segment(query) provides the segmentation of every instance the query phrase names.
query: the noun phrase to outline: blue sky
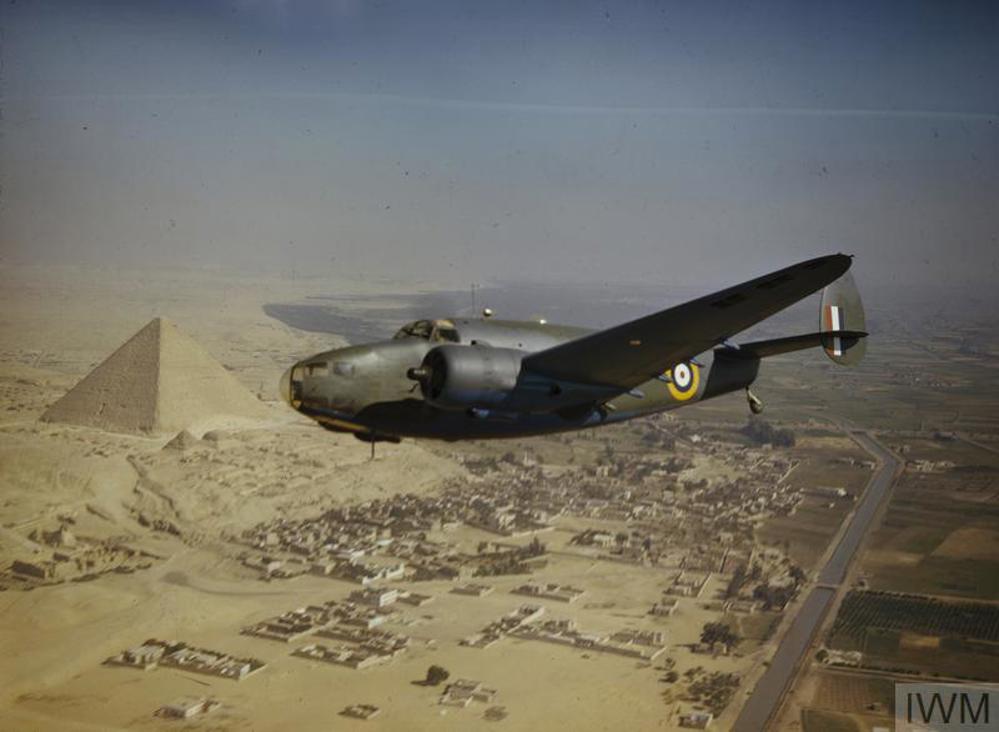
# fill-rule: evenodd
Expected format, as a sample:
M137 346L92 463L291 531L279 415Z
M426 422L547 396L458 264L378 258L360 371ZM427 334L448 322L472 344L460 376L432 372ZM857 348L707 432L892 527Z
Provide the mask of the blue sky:
M3 117L0 144L0 243L5 260L213 266L432 278L448 283L517 278L566 281L725 282L833 250L854 253L868 281L983 285L999 273L999 5L992 3L712 3L315 1L18 3L3 6Z

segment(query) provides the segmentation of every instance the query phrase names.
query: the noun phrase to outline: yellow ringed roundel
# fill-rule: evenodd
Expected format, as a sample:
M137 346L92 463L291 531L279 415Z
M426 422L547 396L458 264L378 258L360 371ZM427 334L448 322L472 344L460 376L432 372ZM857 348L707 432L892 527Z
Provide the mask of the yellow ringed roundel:
M690 399L696 394L699 384L699 367L694 363L686 361L677 364L665 372L667 379L667 387L671 396L678 401L686 401Z

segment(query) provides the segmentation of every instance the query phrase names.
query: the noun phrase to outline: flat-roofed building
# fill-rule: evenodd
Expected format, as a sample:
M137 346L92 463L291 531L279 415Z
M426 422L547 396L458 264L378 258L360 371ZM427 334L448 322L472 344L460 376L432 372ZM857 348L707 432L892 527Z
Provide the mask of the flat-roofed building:
M380 708L374 705L368 704L356 704L346 707L341 713L341 715L363 720L369 720L376 716L380 713Z
M220 706L219 702L205 697L182 697L158 709L157 714L164 717L180 719L186 719L209 712Z
M390 588L382 588L366 587L366 588L352 592L348 599L352 602L359 604L377 607L384 607L393 604L399 599L400 595L399 590Z
M713 720L713 714L709 712L695 711L690 711L679 716L679 726L691 729L707 729Z
M457 594L481 597L489 594L493 591L493 587L487 585L472 583L467 583L454 586L451 590L452 593Z
M439 703L443 705L466 707L471 701L477 701L483 703L491 703L497 693L496 690L483 686L482 682L466 679L457 679L446 687L445 691L439 699Z

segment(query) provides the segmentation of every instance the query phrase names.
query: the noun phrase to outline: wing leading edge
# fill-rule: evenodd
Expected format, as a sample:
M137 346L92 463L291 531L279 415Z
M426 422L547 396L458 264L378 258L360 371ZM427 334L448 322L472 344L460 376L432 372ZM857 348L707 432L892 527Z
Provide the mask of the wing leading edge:
M809 260L701 298L537 352L524 359L523 368L538 374L565 381L630 389L662 373L664 369L706 351L754 324L782 310L836 280L850 268L851 256L836 254Z

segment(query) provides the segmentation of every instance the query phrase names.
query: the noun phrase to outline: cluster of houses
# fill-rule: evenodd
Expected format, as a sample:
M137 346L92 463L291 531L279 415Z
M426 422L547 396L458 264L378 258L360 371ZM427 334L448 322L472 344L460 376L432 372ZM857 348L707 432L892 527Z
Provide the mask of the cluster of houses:
M266 664L258 659L235 657L225 653L189 646L182 642L151 639L140 645L123 651L107 660L106 664L124 666L148 670L160 666L225 678L239 681L264 668Z
M389 661L407 649L411 638L379 628L396 609L392 606L398 602L418 606L431 602L432 596L391 588L363 588L352 593L346 602L329 601L292 610L244 628L242 633L290 643L309 634L336 641L334 645L312 643L295 650L293 655L358 669Z
M542 622L519 627L512 634L520 638L566 645L589 651L612 653L651 661L657 658L667 650L664 633L660 631L647 631L627 629L616 632L608 636L584 632L578 629L573 619L550 619Z
M710 574L701 575L697 574L692 574L685 571L682 571L674 576L668 587L664 592L665 595L673 597L694 598L699 598L702 594L710 578Z
M501 562L506 554L519 561L525 548L512 543L481 542L478 553L464 552L447 539L449 531L465 524L504 538L552 528L560 517L584 518L589 526L575 535L568 550L610 560L670 567L678 570L650 612L654 616L672 616L682 598L699 599L714 572L729 574L735 561L745 566L753 550L753 530L763 518L794 512L802 493L783 482L792 461L770 451L742 447L710 451L738 468L737 477L692 480L684 476L692 464L686 459L626 455L610 457L597 467L550 471L525 461L491 473L479 482L455 482L438 495L401 495L328 510L318 517L296 520L282 518L260 524L243 534L244 561L267 579L285 579L306 573L351 581L359 587L345 600L303 606L244 628L243 633L290 644L312 635L292 656L359 670L388 662L409 648L410 638L381 628L401 604L420 607L435 599L430 595L384 585L401 580L454 580L451 593L479 598L493 592L492 586L475 581L491 563ZM607 635L580 630L572 619L546 619L543 605L526 603L461 641L462 645L486 649L508 635L648 661L658 658L667 648L663 631L626 629ZM109 659L108 663L141 668L168 666L239 680L265 666L262 662L153 639ZM526 581L511 592L537 600L573 603L585 594L583 589L554 582ZM473 702L490 703L497 691L463 678L447 685L439 703L463 707ZM212 700L192 699L163 707L163 715L184 717L208 711ZM341 714L366 720L380 713L376 706L356 703ZM724 608L736 612L754 612L759 604L736 594ZM712 721L693 713L685 727ZM73 539L56 537L61 546Z
M342 618L343 606L332 601L319 605L311 605L291 610L243 628L244 634L286 642L292 642L337 622Z
M24 588L41 585L91 579L110 572L129 573L152 566L152 556L113 540L99 540L88 538L78 538L68 525L62 524L53 530L35 529L30 533L25 546L34 546L34 551L26 551L14 560L0 574L0 588L7 584Z
M293 652L294 656L355 669L362 669L390 661L406 649L409 640L403 636L394 636L394 640L373 639L359 644L342 643L333 645L310 643Z
M352 593L346 602L329 601L319 605L311 605L286 612L244 628L242 633L289 643L310 634L353 644L356 648L327 648L321 645L308 646L295 653L358 668L393 658L409 646L410 638L379 629L394 610L393 605L397 602L420 606L432 600L432 596L390 588L365 588ZM352 654L342 654L343 650L351 650Z
M548 599L568 603L574 602L585 594L584 590L567 585L562 585L555 583L548 583L528 582L513 589L512 593L543 599Z
M524 604L491 623L477 633L462 640L460 645L483 649L490 647L506 636L540 619L545 613L545 606L538 605Z
M754 528L765 518L794 512L802 493L783 480L794 464L789 457L761 448L705 445L704 449L729 466L728 477L690 479L691 462L686 458L649 455L614 455L599 466L552 471L526 461L500 461L479 481L455 481L437 495L399 495L331 509L317 517L295 520L283 518L261 524L244 533L242 541L252 549L243 559L269 580L309 573L354 581L364 587L401 580L450 580L467 585L474 577L532 570L537 562L523 554L523 547L495 544L496 552L460 551L458 544L447 540L449 530L465 524L505 537L552 528L561 516L616 522L607 528L589 527L573 537L571 550L601 558L682 569L690 573L730 572L732 564L752 549ZM677 586L678 596L696 596L696 592Z

